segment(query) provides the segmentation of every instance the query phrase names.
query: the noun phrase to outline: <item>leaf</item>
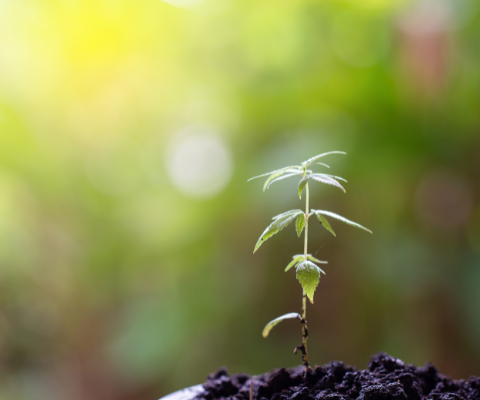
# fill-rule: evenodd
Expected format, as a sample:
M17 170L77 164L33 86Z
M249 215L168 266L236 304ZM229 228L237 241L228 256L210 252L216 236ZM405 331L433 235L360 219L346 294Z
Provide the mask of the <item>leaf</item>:
M309 261L304 261L297 266L296 271L296 276L312 304L315 290L318 285L320 278L320 268L313 263Z
M255 179L271 175L285 170L291 169L295 169L300 170L300 167L295 165L296 166L290 166L286 167L273 171L260 175L250 178L247 182Z
M285 216L290 215L294 213L299 213L297 212L303 213L303 211L298 209L294 210L290 210L288 211L273 217L272 219L275 220Z
M336 235L329 223L328 220L319 213L315 211L314 212L317 218L320 222L332 235L336 237Z
M300 314L296 313L288 313L273 320L268 323L263 330L262 335L265 339L267 337L272 328L282 321L288 319L297 319L302 320L302 318Z
M325 276L326 274L324 270L312 263L308 261L307 261L310 265L314 265L318 270L319 272L324 274ZM321 261L316 259L309 254L307 254L307 259L312 259L312 258L314 259L310 261L312 261L316 260L317 261L320 263L326 263L328 262Z
M300 237L303 230L305 226L305 214L299 214L296 221L296 229L298 237Z
M295 176L301 174L301 172L300 171L288 174L286 173L293 170L289 170L282 172L281 175L274 177L276 178L270 179L273 177L268 178L264 185L263 191L269 188L271 184L272 184L277 181L290 177Z
M328 177L343 181L343 182L347 183L347 180L343 178L336 176L328 174L321 174L327 176L328 176Z
M312 208L312 212L314 212L317 216L317 213L324 215L326 215L341 221L347 224L364 230L370 233L372 233L372 231L364 227L359 224L349 220L344 217L339 215L332 212L321 210L313 210Z
M265 230L260 237L257 242L254 249L254 254L263 243L265 241L272 236L277 233L284 228L294 220L298 215L304 212L298 209L297 212L281 216L273 221Z
M281 179L283 179L290 176L296 175L302 173L298 170L289 169L270 175L270 177L268 177L264 184L263 191L265 191L270 185L274 181ZM290 175L285 175L288 174Z
M328 168L330 168L330 166L326 164L318 162L315 163L315 164L324 166Z
M339 188L344 192L346 192L342 185L337 181L329 176L325 174L312 174L311 173L310 178L318 181L323 183L338 187Z
M308 254L307 257L308 259L317 263L324 264L328 264L328 262L327 261L323 261L319 260L312 256L313 255Z
M323 157L327 155L334 154L346 154L345 152L337 151L330 151L332 152L323 153L315 156L303 162L302 161L302 166L306 166L305 167L309 165L313 162L319 158Z
M309 179L309 175L305 176L299 181L298 187L298 191L299 197L301 200L301 195L303 191L303 190L307 184Z
M286 273L289 269L290 269L295 265L302 261L304 261L304 255L295 255L297 256L293 256L293 260L288 264L285 270Z

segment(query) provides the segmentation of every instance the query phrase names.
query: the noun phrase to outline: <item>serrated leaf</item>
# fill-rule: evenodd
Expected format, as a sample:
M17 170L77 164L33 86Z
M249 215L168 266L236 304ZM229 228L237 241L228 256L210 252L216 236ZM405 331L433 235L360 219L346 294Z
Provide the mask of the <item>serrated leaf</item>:
M282 172L281 175L278 176L273 179L267 179L264 186L264 190L268 189L272 183L273 184L275 182L294 176L301 174L301 172L300 171L292 173L288 173L288 171L293 171L291 170L287 170L286 172Z
M342 185L337 181L329 176L325 174L311 174L309 177L312 179L316 180L323 183L338 187L339 188L344 192L346 192Z
M319 282L320 278L320 273L321 271L319 267L313 263L309 261L305 261L297 265L296 272L296 277L299 281L307 296L313 305L314 293Z
M268 176L285 170L291 169L295 169L299 170L301 169L300 166L294 165L295 166L290 166L286 167L276 170L260 175L250 178L247 182L255 179Z
M311 255L309 254L307 254L307 258L312 261L317 263L324 264L328 264L328 262L326 261L322 261L317 259Z
M327 155L334 154L346 154L345 152L337 151L330 151L332 152L323 153L315 156L303 162L302 161L302 165L306 167L316 160Z
M316 265L314 264L309 261L306 262L309 263L310 267L313 266L315 266L318 270L321 273L325 275L326 275L325 271ZM309 258L308 256L310 255L307 255L307 259Z
M290 215L294 213L299 213L297 212L303 213L303 211L298 209L294 210L290 210L288 211L273 217L272 219L275 220L285 216Z
M317 218L320 222L332 235L336 237L336 235L332 228L331 227L327 219L319 213L313 210Z
M302 261L304 261L304 255L295 255L297 256L293 256L293 260L289 263L285 269L285 273L286 272L291 269L291 268L297 264Z
M309 175L305 176L299 181L298 187L298 191L299 197L301 200L301 195L303 191L303 190L307 184L308 183Z
M305 226L305 214L299 214L296 221L296 229L298 237L300 237L303 230Z
M326 215L341 221L347 224L358 228L366 231L370 233L372 233L372 231L364 227L359 224L349 220L344 217L339 215L332 212L321 210L313 210L312 208L312 212L314 212L317 216L317 214Z
M262 335L265 339L267 337L272 328L282 321L288 319L297 319L302 320L302 318L300 314L296 313L288 313L273 320L268 323L263 330Z
M254 254L262 244L269 238L284 228L294 220L298 215L303 213L300 209L296 213L290 214L284 216L274 220L265 230L260 237L257 242L254 249Z

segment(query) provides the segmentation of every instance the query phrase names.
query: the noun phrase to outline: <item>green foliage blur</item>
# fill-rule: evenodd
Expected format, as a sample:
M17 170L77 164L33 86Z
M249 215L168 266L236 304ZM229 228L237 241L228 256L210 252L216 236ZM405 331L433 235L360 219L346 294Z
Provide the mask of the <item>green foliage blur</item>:
M423 364L429 360L456 379L480 373L480 3L475 0L122 0L0 0L0 400L125 400L156 399L172 391L204 381L207 374L224 365L233 373L243 371L254 374L302 363L291 351L300 343L300 324L294 320L285 322L265 340L260 334L266 322L281 314L301 311L301 289L292 272L283 272L292 255L302 251L302 241L291 228L274 237L253 256L254 243L275 214L301 206L294 181L284 180L262 193L262 183L246 179L326 151L341 150L348 154L331 160L331 173L347 178L346 194L328 186L311 187L311 207L333 211L372 229L373 236L332 221L335 239L315 221L310 228L309 252L327 262L313 305L308 305L310 361L315 364L338 360L364 368L373 352L385 351L410 363Z

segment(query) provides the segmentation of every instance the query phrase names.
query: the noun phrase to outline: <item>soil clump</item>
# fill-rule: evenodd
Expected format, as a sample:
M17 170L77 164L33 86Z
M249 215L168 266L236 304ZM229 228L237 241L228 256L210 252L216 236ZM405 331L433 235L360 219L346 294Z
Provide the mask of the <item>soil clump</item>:
M440 374L432 364L428 363L420 369L413 365L406 365L400 360L381 353L371 358L368 368L360 371L354 368L335 361L321 367L317 366L309 371L305 377L303 366L290 369L283 368L261 375L252 377L246 374L237 374L230 377L227 370L223 368L210 375L203 385L205 391L197 396L195 400L250 400L250 381L253 380L253 400L480 400L480 378L471 376L468 380L453 380L446 376Z

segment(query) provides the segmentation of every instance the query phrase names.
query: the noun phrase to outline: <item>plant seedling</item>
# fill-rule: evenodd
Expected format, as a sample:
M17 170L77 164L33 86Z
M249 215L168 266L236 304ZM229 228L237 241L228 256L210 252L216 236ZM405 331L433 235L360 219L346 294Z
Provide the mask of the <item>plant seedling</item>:
M272 223L267 227L258 240L254 249L254 254L265 241L283 229L296 219L296 230L299 238L304 230L304 253L293 256L292 261L287 265L285 272L296 267L296 277L299 281L303 289L301 314L297 313L288 313L269 322L263 330L263 337L267 337L272 328L282 321L288 319L300 319L302 326L302 344L294 349L294 353L300 350L302 354L302 359L306 372L309 368L309 364L307 348L308 331L306 317L306 303L307 296L313 305L314 293L319 283L320 275L326 273L315 264L324 264L328 262L319 260L308 253L308 223L310 217L315 216L324 228L329 231L332 235L336 235L326 217L330 217L366 231L372 234L370 230L335 213L329 211L309 209L309 181L315 181L336 187L345 192L345 190L339 181L347 182L342 178L328 174L314 172L308 168L316 164L330 169L328 165L318 162L318 159L331 154L347 154L339 151L333 151L314 156L298 165L286 167L254 177L249 180L267 177L263 188L265 192L273 183L287 178L296 176L301 178L298 184L298 194L301 199L304 188L306 192L305 199L306 205L305 212L299 209L288 211L274 217Z

